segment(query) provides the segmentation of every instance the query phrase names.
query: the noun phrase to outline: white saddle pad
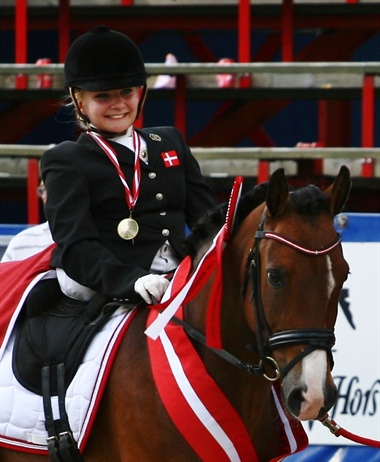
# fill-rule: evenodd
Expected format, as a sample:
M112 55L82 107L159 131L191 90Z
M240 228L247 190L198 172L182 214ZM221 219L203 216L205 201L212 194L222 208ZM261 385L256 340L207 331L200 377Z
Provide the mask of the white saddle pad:
M114 314L108 322L95 337L86 353L81 366L67 390L66 405L70 426L79 449L83 449L94 418L94 412L100 399L99 390L103 381L108 376L107 371L112 366L108 364L108 360L115 346L117 338L124 329L133 312L127 312L120 308ZM48 435L45 428L45 420L42 397L27 390L15 378L12 371L12 353L15 335L11 335L0 363L0 446L15 448L31 449L47 453L46 440ZM52 401L54 418L59 418L57 397L53 397Z

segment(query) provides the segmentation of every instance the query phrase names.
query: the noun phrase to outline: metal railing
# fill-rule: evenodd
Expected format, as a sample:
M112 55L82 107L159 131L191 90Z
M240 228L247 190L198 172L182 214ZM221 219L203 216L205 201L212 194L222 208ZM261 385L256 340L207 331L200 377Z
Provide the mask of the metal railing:
M256 63L234 63L228 64L206 63L180 63L168 65L164 63L146 63L146 67L148 74L152 75L167 74L169 69L171 74L176 75L234 73L232 74L259 73L304 74L328 73L329 74L355 74L359 75L368 74L380 75L380 62L276 62L270 63L266 62L262 63L254 62ZM63 64L48 64L44 65L30 64L3 64L0 64L0 74L14 75L23 74L39 74L43 73L58 74L63 74Z
M238 175L246 175L249 171L251 176L257 176L258 182L265 181L269 175L269 162L290 160L295 161L310 159L327 159L358 160L362 163L366 163L367 159L380 160L380 148L322 148L318 147L306 148L244 148L222 147L213 148L191 147L192 153L198 161L205 176L216 177L224 177ZM39 201L35 191L39 181L38 162L43 153L54 145L22 145L0 144L0 158L24 158L28 160L25 175L27 182L28 223L33 224L38 223L39 217Z
M212 148L204 147L191 147L192 152L198 161L208 160L245 159L258 160L285 159L348 158L355 159L372 158L380 161L380 148L340 147L329 147L325 148L319 147L304 148L296 147L278 147L274 148L258 147L216 147ZM29 145L7 144L0 144L0 156L12 157L39 158L45 151L54 146L54 144L44 145Z

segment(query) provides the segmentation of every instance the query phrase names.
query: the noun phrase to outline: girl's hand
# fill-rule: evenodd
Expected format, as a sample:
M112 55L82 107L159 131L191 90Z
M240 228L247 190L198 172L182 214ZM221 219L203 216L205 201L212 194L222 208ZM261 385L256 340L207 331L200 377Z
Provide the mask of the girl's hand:
M140 278L136 280L134 287L135 292L139 294L147 304L152 304L156 301L159 302L169 285L169 281L163 276L155 274L150 274Z

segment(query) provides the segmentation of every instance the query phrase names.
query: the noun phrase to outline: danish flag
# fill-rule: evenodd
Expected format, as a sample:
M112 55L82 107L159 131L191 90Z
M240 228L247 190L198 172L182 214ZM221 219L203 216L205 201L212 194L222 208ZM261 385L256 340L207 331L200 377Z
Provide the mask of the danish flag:
M179 159L175 150L170 150L172 151L163 152L162 151L161 156L163 159L165 166L168 168L180 165L180 163Z

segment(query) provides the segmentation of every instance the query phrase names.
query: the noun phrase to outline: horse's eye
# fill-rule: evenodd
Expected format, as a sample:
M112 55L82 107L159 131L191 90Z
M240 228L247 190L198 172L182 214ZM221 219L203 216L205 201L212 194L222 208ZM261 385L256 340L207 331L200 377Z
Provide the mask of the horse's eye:
M277 270L268 270L267 275L268 282L272 285L276 287L283 287L284 284L281 272Z

